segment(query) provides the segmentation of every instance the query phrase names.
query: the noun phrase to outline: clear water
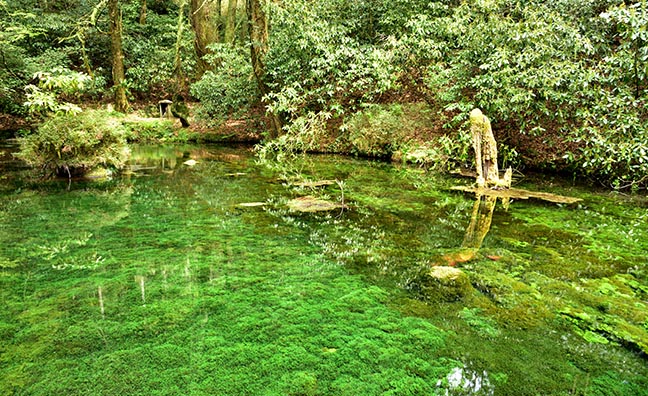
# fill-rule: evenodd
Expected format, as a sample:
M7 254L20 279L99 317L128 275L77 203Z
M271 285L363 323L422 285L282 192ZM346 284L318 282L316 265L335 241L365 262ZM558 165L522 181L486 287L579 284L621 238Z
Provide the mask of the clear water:
M407 167L328 156L308 156L281 163L259 163L248 148L197 146L135 147L129 173L110 181L34 182L4 154L0 187L0 395L648 395L648 258L648 203L645 197L629 197L579 188L559 180L524 179L518 187L584 198L575 206L516 200L506 211L501 203L476 205L474 197L448 190L451 185L470 183ZM434 266L461 268L470 281L457 295L426 287L425 277ZM298 213L287 210L286 201L308 194L346 204L347 208L325 213ZM326 179L344 182L314 189L291 186L289 182ZM263 202L263 206L241 207L237 204ZM198 162L193 167L182 164L190 158Z

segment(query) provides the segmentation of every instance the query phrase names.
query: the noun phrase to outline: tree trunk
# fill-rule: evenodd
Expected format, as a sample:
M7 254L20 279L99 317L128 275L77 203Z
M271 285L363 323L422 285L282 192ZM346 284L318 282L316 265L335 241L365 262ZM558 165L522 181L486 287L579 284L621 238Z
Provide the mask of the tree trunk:
M211 68L208 62L202 58L206 55L210 53L207 47L210 44L220 42L221 19L221 0L191 0L191 11L190 20L195 34L194 47L198 60L197 69L198 77Z
M243 18L242 17L238 24L237 30L239 34L239 38L238 39L240 43L245 43L248 41L249 35L249 21L247 17Z
M175 46L174 69L173 74L176 80L176 93L185 92L185 79L182 67L181 48L182 38L184 27L184 15L185 1L182 1L179 6L178 15L176 42Z
M233 44L236 39L236 21L238 0L228 0L227 17L226 27L225 32L225 37L224 39L225 43Z
M140 10L139 17L139 23L140 25L144 25L146 24L147 10L147 0L141 0Z
M268 50L268 26L266 14L262 4L263 0L247 0L247 8L249 24L248 24L251 47L251 59L253 70L262 94L265 95L268 91L267 86L264 80L265 70L264 61L265 55Z
M110 30L112 57L112 71L115 107L115 110L124 113L130 108L127 100L125 83L124 56L122 48L122 16L119 4L119 0L108 0L110 24Z
M268 50L268 21L265 8L266 0L247 0L247 5L248 23L251 53L251 61L253 69L262 97L265 97L269 90L265 78L265 63L264 65L265 56ZM282 122L277 114L271 113L273 133L273 137L278 136L282 128Z

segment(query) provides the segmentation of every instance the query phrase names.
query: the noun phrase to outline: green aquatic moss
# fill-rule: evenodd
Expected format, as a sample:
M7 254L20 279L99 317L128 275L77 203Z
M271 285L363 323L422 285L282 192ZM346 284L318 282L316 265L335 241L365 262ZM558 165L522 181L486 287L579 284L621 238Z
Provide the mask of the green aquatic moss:
M0 204L0 264L0 393L44 395L132 394L253 395L417 395L446 394L437 384L458 368L485 375L498 395L567 395L578 385L595 395L615 388L645 395L648 382L645 360L634 352L646 333L646 274L632 250L624 263L606 261L579 242L597 238L586 234L590 214L569 208L514 202L508 212L496 207L489 233L472 261L456 263L468 276L475 292L459 302L420 300L406 289L409 279L461 246L471 215L473 200L444 188L457 183L392 165L320 156L270 168L256 163L245 149L180 146L132 151L137 159L123 179L100 185L67 183L3 188ZM280 204L295 197L295 189L281 182L290 171L310 180L342 180L348 210L326 214L291 213ZM237 203L268 202L268 206L251 210L236 209ZM562 312L567 308L589 315L574 322ZM606 344L590 342L578 334L594 334L610 341ZM324 194L341 197L338 185L328 187ZM630 205L627 217L641 216L641 210ZM194 167L183 166L185 158L197 159Z
M466 321L466 323L477 331L481 335L485 337L498 337L501 333L497 328L495 321L487 317L480 316L481 309L477 308L470 309L470 308L465 307L459 312L459 316Z
M418 394L433 393L437 382L449 368L448 363L437 362L431 357L443 344L443 333L423 319L408 318L385 306L391 294L380 287L364 284L358 275L347 275L344 269L329 262L303 239L258 232L238 214L220 210L210 211L211 205L190 190L172 190L173 180L135 182L127 195L118 195L115 208L93 198L104 193L90 190L33 195L25 205L25 214L4 212L3 223L14 231L3 233L3 238L34 252L2 278L2 299L10 304L0 318L3 328L2 393L17 391L30 394L206 394L251 395L262 394L381 394L387 391L402 395L419 388ZM27 207L38 208L43 216L28 216ZM20 258L20 253L5 248L2 253ZM211 193L217 195L229 187L225 183ZM91 260L95 253L103 258L98 264ZM105 210L119 215L103 219ZM77 215L77 223L65 218Z

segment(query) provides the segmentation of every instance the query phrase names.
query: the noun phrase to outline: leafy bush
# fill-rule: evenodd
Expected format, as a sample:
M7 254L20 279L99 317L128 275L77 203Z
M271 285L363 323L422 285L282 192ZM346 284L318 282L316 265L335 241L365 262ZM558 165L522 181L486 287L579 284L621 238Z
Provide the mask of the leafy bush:
M25 72L30 76L43 71L49 71L70 69L71 65L71 62L69 58L69 54L64 50L50 48L35 56L24 59Z
M128 118L123 121L123 124L127 132L126 137L128 141L147 142L157 142L170 140L174 140L173 122L169 119L149 118Z
M227 44L213 44L209 46L212 52L208 57L208 62L214 66L214 70L206 72L200 80L191 86L191 94L201 101L202 107L200 111L202 116L208 118L215 118L222 121L231 116L236 117L250 108L258 99L259 94L249 58L249 52L244 48L237 48Z
M551 166L570 166L574 172L610 182L615 186L648 184L647 114L645 109L648 68L644 65L648 55L648 8L642 3L616 7L614 1L578 2L578 7L570 0L551 2L507 0L463 2L446 15L414 17L408 23L409 34L400 38L397 46L403 54L417 54L414 66L422 69L430 100L452 118L447 127L458 128L465 127L467 112L478 106L491 118L501 137L508 137L523 142L535 141L535 147L522 144L510 147L528 158L537 157L536 162ZM543 150L544 154L531 151L537 148ZM578 12L564 12L572 8Z
M129 34L124 36L124 51L128 55L125 61L127 83L129 93L140 99L144 99L152 97L163 98L171 93L184 83L175 80L176 76L174 60L176 51L177 29L177 8L169 15L159 15L152 12L147 13L147 21L146 25L134 24ZM196 60L193 45L193 37L190 29L184 28L180 39L179 48L181 59L181 75L186 76L191 76L195 69ZM134 3L125 6L125 12L131 13L131 17L136 20L140 5Z
M348 131L349 139L352 150L355 154L376 157L389 157L404 144L413 131L402 123L405 121L403 109L400 105L393 105L386 107L378 106L374 105L369 107L365 110L356 114L349 119L345 126Z
M85 88L86 84L91 80L90 76L83 73L76 72L61 68L57 68L50 72L45 72L41 71L34 74L34 79L38 79L38 85L29 84L25 88L27 101L24 103L32 114L43 116L53 113L77 113L81 111L79 107L71 103L58 101L60 97L78 97Z
M276 138L268 141L256 147L257 154L260 158L265 159L273 158L280 160L283 158L290 157L297 153L310 152L323 152L330 151L332 145L326 145L329 139L326 124L330 117L329 113L320 112L318 113L311 112L298 118L284 128L285 132Z
M353 15L348 8L355 7L348 2L321 2L309 4L297 2L287 2L275 8L274 12L270 48L266 58L271 92L268 97L272 111L284 115L289 122L309 112L328 112L335 116L359 110L361 104L374 102L379 96L396 87L400 70L393 60L394 52L389 40L369 39L367 34L371 29L365 16ZM370 37L377 37L379 32L375 31Z
M50 174L54 174L70 176L83 174L98 166L119 168L123 166L129 155L129 150L126 143L126 131L119 121L108 112L88 110L77 114L59 114L49 119L39 127L37 132L20 140L20 150L17 156L33 166L39 167Z

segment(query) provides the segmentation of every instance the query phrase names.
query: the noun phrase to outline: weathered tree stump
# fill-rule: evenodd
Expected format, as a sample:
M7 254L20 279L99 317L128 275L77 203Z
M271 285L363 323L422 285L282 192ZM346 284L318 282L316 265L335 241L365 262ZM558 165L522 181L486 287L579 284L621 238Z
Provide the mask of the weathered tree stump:
M504 178L500 179L497 158L498 154L496 141L493 134L490 120L477 108L470 112L471 131L473 142L473 146L475 153L475 160L477 176L477 186L482 187L509 188L511 183L512 170L509 168L506 172Z

